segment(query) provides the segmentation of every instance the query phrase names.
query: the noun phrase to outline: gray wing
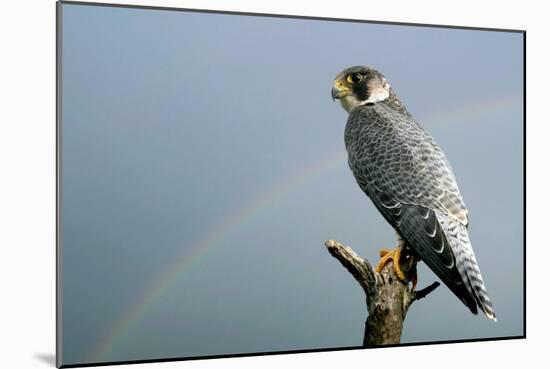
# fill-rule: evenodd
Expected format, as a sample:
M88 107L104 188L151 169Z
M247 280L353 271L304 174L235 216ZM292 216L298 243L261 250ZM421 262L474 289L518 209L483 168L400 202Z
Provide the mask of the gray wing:
M458 188L456 180L448 160L443 152L431 137L412 119L412 118L399 116L393 119L405 119L402 129L396 130L397 136L388 139L385 149L379 152L371 166L367 169L374 177L374 184L383 183L385 189L390 191L396 200L408 204L418 205L432 209L437 209L453 217L464 225L468 225L468 212Z
M355 138L347 137L346 141L349 157L349 164L358 183L386 219L400 234L407 243L451 290L473 313L477 313L477 305L487 311L477 292L481 288L485 291L479 270L473 257L475 268L471 267L472 261L468 258L474 254L468 239L465 243L463 233L467 235L468 213L461 196L453 173L446 156L434 141L411 117L384 109L367 107L353 110L350 115L348 125L358 127L354 132ZM469 273L477 280L472 282ZM485 293L483 299L489 300ZM478 272L474 275L474 268Z

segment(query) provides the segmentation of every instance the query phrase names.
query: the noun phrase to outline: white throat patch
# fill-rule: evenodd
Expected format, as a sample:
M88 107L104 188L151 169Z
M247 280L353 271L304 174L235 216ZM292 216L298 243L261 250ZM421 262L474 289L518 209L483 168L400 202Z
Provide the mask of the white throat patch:
M386 99L390 96L390 85L384 78L382 85L372 89L372 91L369 98L368 99L361 102L361 106L369 103L374 103L382 101Z
M342 107L349 113L355 106L361 105L362 102L358 100L355 96L351 95L348 95L339 99Z

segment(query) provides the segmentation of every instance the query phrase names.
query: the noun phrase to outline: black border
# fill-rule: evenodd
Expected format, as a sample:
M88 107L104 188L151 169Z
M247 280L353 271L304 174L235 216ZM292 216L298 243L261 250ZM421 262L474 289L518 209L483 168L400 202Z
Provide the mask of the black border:
M407 347L435 345L480 342L499 341L503 341L521 339L525 338L524 334L523 336L516 336L489 338L463 339L459 340L435 341L397 344L391 344L380 346L369 347L357 346L329 348L311 349L264 352L260 352L233 354L226 354L201 356L181 357L156 359L134 360L109 362L74 364L61 365L60 368L73 368L101 366L135 364L158 363L180 361L184 361L233 358L257 356L279 355L286 354L314 353L323 352L348 351L366 349L364 350L395 347Z
M316 20L352 23L366 23L405 26L410 26L436 28L444 28L483 31L489 31L515 33L525 33L525 30L517 29L512 29L481 27L464 26L421 23L411 23L392 21L379 21L360 19L337 18L314 16L306 16L282 14L259 13L235 11L216 10L208 9L185 8L141 5L122 4L91 2L86 2L67 0L59 0L60 3L65 4L122 8L171 11L218 14L262 17L283 18L310 20Z
M139 5L57 0L56 5L56 67L55 71L56 81L56 180L56 324L56 367L61 368L71 368L101 366L152 363L245 357L288 354L310 353L394 347L405 347L463 343L500 341L526 339L526 302L527 298L526 287L526 236L527 232L526 213L526 80L526 30L448 25L367 20L294 15L227 11ZM185 12L264 17L356 23L364 23L403 26L407 26L500 32L517 33L523 34L523 283L523 335L516 336L452 340L405 343L372 347L355 346L327 348L230 354L136 360L62 365L62 350L61 337L62 325L61 306L62 298L59 286L61 270L61 213L61 151L62 147L61 124L62 101L61 97L62 81L62 4L91 6Z
M56 120L56 125L55 129L56 141L55 145L56 149L56 175L55 179L56 193L55 207L56 209L56 227L55 234L56 248L55 252L56 266L56 282L55 291L56 307L55 311L56 317L56 330L55 334L56 346L56 366L61 368L62 360L62 298L61 294L62 290L59 285L61 280L61 233L61 171L62 165L61 161L62 155L61 150L62 146L61 127L61 117L62 109L61 105L62 69L62 7L62 3L57 1L55 10L56 14L56 63L55 69L56 87L56 106L55 110Z

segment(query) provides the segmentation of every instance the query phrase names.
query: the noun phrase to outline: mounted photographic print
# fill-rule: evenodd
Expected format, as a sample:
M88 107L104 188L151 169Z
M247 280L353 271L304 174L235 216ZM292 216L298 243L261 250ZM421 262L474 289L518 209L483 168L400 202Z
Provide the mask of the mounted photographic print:
M65 367L100 364L301 352L518 338L525 338L524 115L524 31L306 17L294 15L268 15L64 1L58 3L58 121L57 364Z

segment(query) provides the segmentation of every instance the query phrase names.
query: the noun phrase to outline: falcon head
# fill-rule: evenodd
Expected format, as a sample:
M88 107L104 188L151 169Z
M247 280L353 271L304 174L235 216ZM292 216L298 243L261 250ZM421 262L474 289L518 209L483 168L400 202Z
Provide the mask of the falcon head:
M391 93L391 87L382 74L373 68L366 66L354 66L346 69L339 73L334 80L331 94L333 99L339 99L342 106L348 113L356 106L361 105L373 104L388 99Z

